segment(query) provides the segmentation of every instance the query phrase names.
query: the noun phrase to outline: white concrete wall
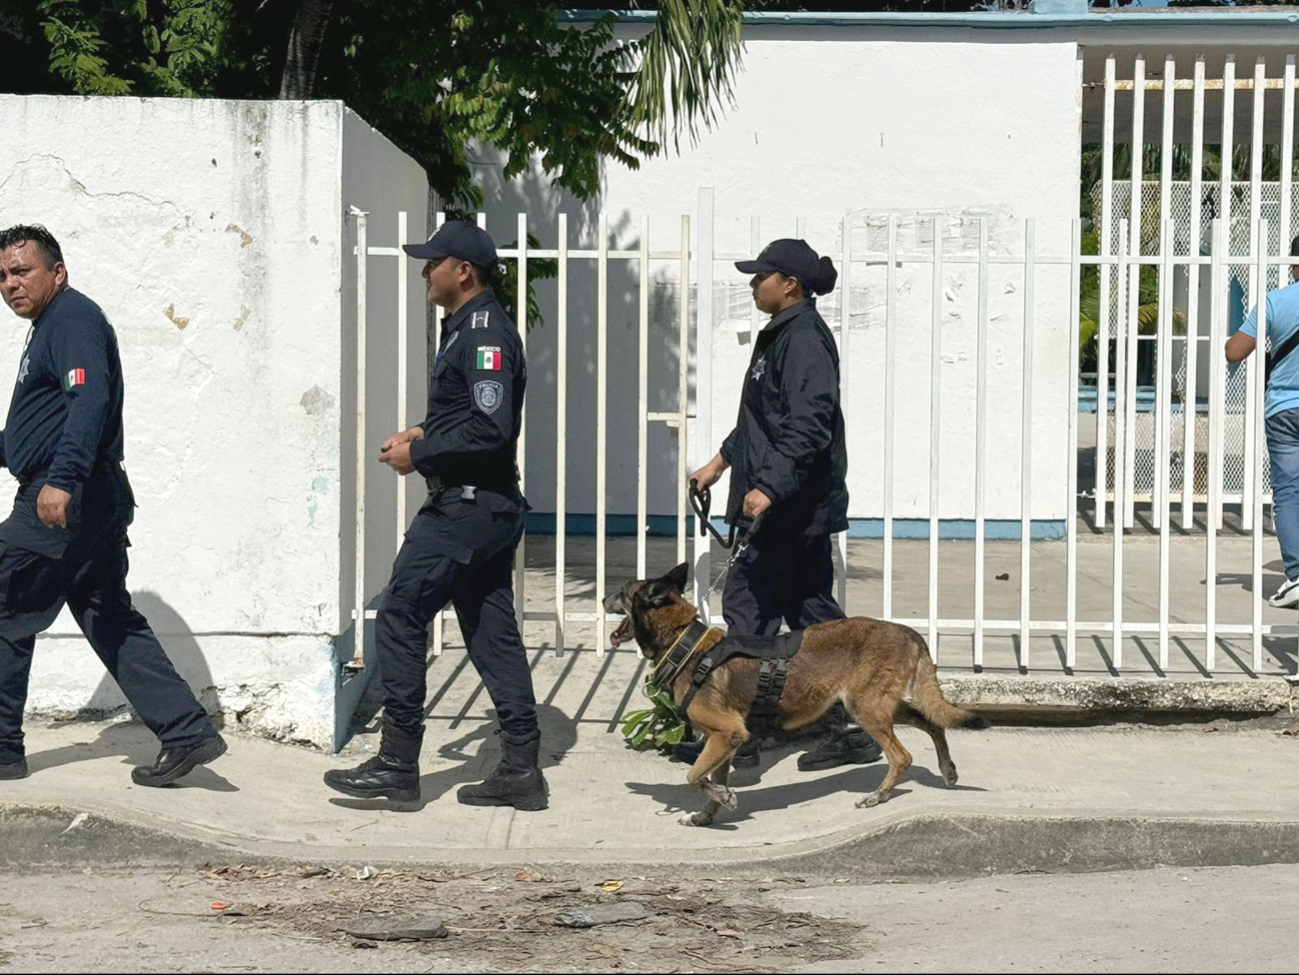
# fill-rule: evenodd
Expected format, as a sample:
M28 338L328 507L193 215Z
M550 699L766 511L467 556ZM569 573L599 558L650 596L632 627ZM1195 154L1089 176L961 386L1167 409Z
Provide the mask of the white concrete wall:
M259 733L328 746L335 732L336 640L351 609L341 594L351 583L342 561L350 546L344 492L354 449L342 433L347 412L346 376L353 375L342 292L353 233L344 220L344 160L349 174L373 167L387 193L376 209L399 197L417 201L423 174L391 146L364 134L339 103L0 96L0 120L9 135L0 146L0 223L42 222L61 240L73 283L101 305L118 332L126 380L126 460L140 507L132 531L130 588L181 671L208 707ZM66 615L37 646L28 708L37 713L112 709L123 699ZM12 385L27 325L13 316L0 334L0 388ZM422 205L412 205L416 230L422 230ZM4 504L14 484L5 472Z
M938 213L953 234L983 213L993 218L996 247L1014 250L1025 216L1038 219L1039 250L1061 255L1068 250L1068 223L1077 213L1080 106L1078 48L1072 37L1051 34L787 27L750 29L735 105L717 127L679 155L646 161L635 171L609 164L598 197L584 204L556 190L536 172L507 183L500 179L501 159L485 148L477 153L477 172L488 201L489 225L501 242L513 240L515 213L525 208L544 246L553 246L559 211L569 212L574 247L594 247L597 214L606 211L616 246L635 246L642 214L649 216L652 249L677 247L681 213L695 214L699 186L715 186L718 251L749 250L751 218L760 216L762 240L791 235L802 217L808 242L825 254L839 251L840 219L850 210L862 220L896 214L905 221ZM874 275L858 268L852 304L849 416L851 515L866 518L882 515L882 296ZM1035 412L1034 518L1061 518L1065 509L1064 426L1073 395L1067 390L1067 272L1039 277L1034 358L1038 406ZM992 274L990 442L989 518L1019 517L1020 395L1022 292L1012 291L1022 272L1001 268ZM944 315L943 397L942 517L973 516L974 275L964 267ZM897 517L924 517L928 514L929 280L911 282L905 272L899 337ZM634 266L615 264L610 293L610 512L635 512L636 286ZM570 280L568 511L594 511L595 281L586 269ZM538 511L554 511L554 288L539 287L547 323L529 335L528 494ZM745 280L728 263L716 265L712 448L718 445L732 423L749 346L730 318L745 315ZM675 401L677 304L674 266L653 265L650 410L671 410ZM675 441L658 425L651 436L650 512L674 514ZM837 326L837 304L823 301L826 318Z

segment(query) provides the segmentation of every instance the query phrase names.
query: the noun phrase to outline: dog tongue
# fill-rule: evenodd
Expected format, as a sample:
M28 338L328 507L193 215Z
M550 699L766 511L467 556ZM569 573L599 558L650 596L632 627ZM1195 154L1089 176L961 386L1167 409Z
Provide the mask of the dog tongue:
M629 621L625 618L610 636L611 647L617 649L624 642L627 637L629 628Z

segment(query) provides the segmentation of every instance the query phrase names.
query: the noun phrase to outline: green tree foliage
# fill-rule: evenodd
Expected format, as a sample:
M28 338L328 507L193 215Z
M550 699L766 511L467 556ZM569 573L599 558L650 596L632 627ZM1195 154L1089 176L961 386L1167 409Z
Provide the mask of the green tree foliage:
M592 23L569 25L557 20L558 5L520 0L347 0L0 0L0 41L6 42L13 90L20 92L222 98L336 98L346 102L423 165L449 216L465 216L483 205L482 191L474 182L468 152L478 142L505 151L504 178L520 176L537 160L548 179L584 199L597 193L602 163L609 158L630 168L716 122L741 63L743 4L740 0L664 0L645 36L631 41L614 37L615 15L607 12ZM500 292L508 307L516 297L515 266L504 264ZM535 262L529 267L533 280L555 275L555 262ZM540 322L534 294L529 294L528 322Z
M598 189L601 161L609 158L631 167L717 120L739 67L743 4L734 0L665 0L650 30L640 40L615 40L612 13L588 25L567 25L556 20L557 5L523 0L424 0L415 4L382 0L4 0L0 35L24 48L25 70L15 81L16 90L102 95L271 98L284 94L343 99L426 167L433 187L451 208L475 209L483 200L472 179L466 148L477 140L506 151L505 177L522 174L534 156L554 183L587 198Z

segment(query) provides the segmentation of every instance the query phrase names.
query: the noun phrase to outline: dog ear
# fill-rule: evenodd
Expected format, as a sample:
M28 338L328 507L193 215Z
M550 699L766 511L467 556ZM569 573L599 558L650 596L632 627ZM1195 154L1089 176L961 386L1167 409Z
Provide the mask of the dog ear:
M637 590L633 598L649 608L660 608L670 605L675 591L671 585L661 578L650 581L642 587Z
M684 593L687 584L689 564L686 562L682 562L663 577L663 581L670 585L679 593Z

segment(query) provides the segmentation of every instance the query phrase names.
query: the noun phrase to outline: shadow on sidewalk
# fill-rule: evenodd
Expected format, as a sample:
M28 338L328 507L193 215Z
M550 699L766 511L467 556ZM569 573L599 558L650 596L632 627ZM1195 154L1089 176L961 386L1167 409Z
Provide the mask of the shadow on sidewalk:
M190 626L181 615L156 593L141 591L132 594L132 604L146 618L162 645L167 657L220 729L224 726L221 716L221 705L208 664ZM101 729L97 740L40 753L29 757L29 767L34 772L106 755L122 755L127 766L152 765L160 748L158 740L138 719L126 724L114 724ZM113 677L105 673L79 714L86 719L98 721L130 708ZM216 792L238 792L238 788L209 767L201 766L168 788L201 788ZM93 656L94 650L86 643L85 653Z
M158 741L146 727L136 721L126 724L114 724L101 728L95 739L36 753L27 758L32 775L50 769L109 756L121 756L124 780L129 784L129 769L135 766L152 764L159 750ZM162 788L177 789L202 789L213 792L232 793L241 790L209 766L200 766L174 784Z
M882 762L867 766L856 766L822 778L759 788L751 785L752 770L732 772L730 784L737 792L740 807L735 812L719 812L720 821L715 828L735 828L735 824L751 818L751 813L784 809L798 803L818 800L855 803L867 793L877 788L886 774L887 766ZM705 800L702 793L681 781L654 784L630 782L625 784L632 793L646 796L663 805L666 811L693 812L703 807ZM916 786L946 790L943 779L923 766L912 765L890 798L890 802L903 800ZM988 791L983 788L958 784L952 791ZM680 766L682 777L686 767Z
M451 767L422 775L420 781L420 800L415 803L397 803L384 799L377 800L331 797L330 802L337 806L356 809L388 809L401 812L417 812L439 799L458 786L482 781L491 773L500 757L500 750L495 732L495 713L489 710L481 721L476 721L472 729L449 741L438 741L445 732L444 722L430 722L426 724L425 749L435 749L439 759L456 763ZM559 708L546 704L537 704L537 713L541 734L540 764L543 771L560 765L577 741L576 724Z

